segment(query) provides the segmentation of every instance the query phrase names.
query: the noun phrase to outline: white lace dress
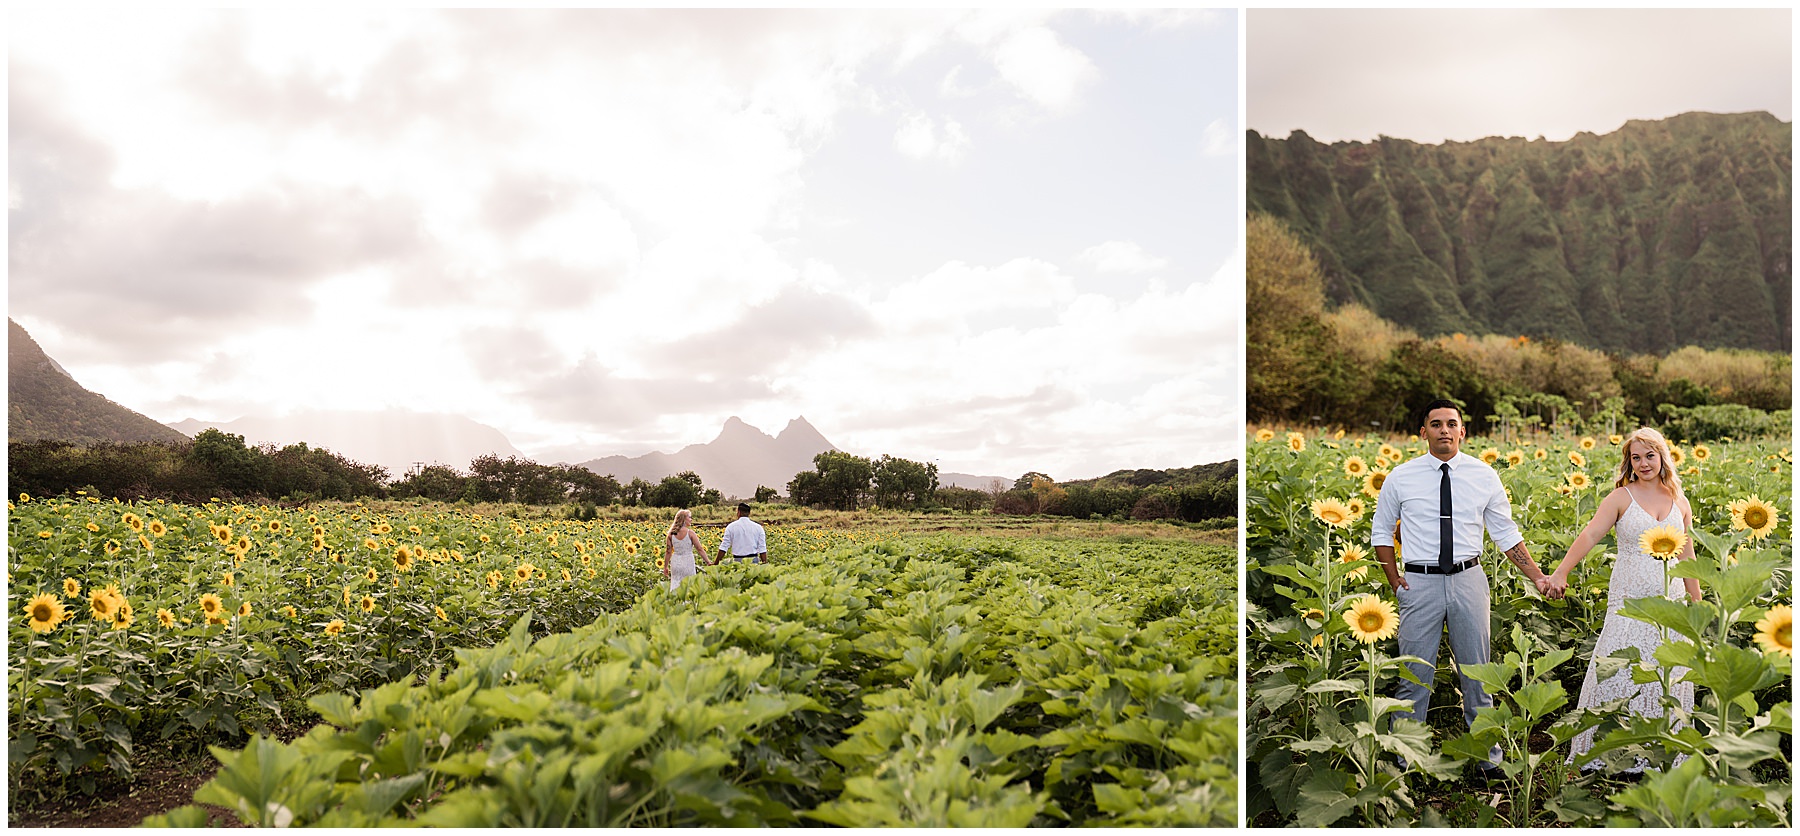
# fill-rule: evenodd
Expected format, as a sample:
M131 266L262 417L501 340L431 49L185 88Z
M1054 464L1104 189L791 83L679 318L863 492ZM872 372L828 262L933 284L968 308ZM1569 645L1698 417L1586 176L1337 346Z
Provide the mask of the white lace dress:
M695 576L697 570L694 549L693 532L690 528L681 538L672 540L673 553L669 561L670 581L670 591L675 590L683 580Z
M1682 526L1681 512L1674 504L1665 518L1657 521L1637 503L1633 493L1631 504L1614 525L1619 555L1611 574L1606 618L1588 667L1577 705L1578 710L1629 697L1628 710L1635 716L1658 717L1663 715L1661 683L1634 684L1629 667L1604 681L1597 681L1596 662L1623 648L1635 645L1642 660L1650 661L1663 640L1663 630L1656 625L1622 615L1620 611L1626 600L1663 594L1672 599L1686 600L1685 584L1680 578L1669 578L1665 586L1664 566L1658 558L1644 553L1639 542L1642 533L1657 526ZM1592 749L1596 730L1590 728L1574 738L1569 763ZM1695 684L1678 682L1672 686L1676 698L1684 709L1692 711L1695 700ZM1596 757L1582 768L1601 769L1604 763ZM1672 669L1673 679L1682 676L1689 669L1679 667ZM1645 765L1642 759L1631 772L1640 772Z

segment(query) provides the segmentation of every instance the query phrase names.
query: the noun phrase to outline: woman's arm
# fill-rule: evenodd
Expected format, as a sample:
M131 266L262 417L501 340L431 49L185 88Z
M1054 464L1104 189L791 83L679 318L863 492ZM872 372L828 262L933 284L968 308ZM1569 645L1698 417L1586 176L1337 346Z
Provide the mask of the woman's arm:
M1574 567L1590 552L1594 549L1612 528L1622 514L1628 498L1623 488L1617 488L1602 500L1594 515L1572 543L1550 578L1551 584L1559 590L1566 589L1568 578Z

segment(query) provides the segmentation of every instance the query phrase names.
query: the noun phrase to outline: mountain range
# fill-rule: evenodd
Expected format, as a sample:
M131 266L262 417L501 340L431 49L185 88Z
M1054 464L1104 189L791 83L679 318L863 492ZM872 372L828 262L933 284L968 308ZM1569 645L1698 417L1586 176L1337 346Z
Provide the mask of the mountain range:
M1280 140L1247 132L1247 209L1280 218L1313 249L1325 273L1327 295L1337 303L1359 302L1380 316L1427 336L1461 332L1555 339L1614 352L1663 354L1684 345L1789 352L1791 344L1792 125L1766 113L1715 114L1692 112L1656 121L1634 120L1605 136L1583 132L1563 142L1504 137L1433 145L1386 137L1370 142L1320 143L1299 130Z
M653 452L634 457L614 455L583 462L579 465L626 483L637 478L652 482L685 471L694 471L707 487L716 488L728 497L751 498L758 486L767 486L786 494L786 484L797 472L813 470L813 457L819 453L839 450L802 417L794 418L773 438L733 415L724 424L718 435L708 443L688 445L673 453Z

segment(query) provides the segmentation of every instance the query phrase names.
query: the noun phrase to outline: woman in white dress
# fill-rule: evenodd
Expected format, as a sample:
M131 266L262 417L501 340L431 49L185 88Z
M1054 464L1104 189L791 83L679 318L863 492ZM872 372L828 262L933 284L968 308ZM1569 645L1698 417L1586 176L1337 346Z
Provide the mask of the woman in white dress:
M680 509L666 535L663 573L670 581L671 592L677 588L684 579L695 576L697 570L695 555L704 553L704 548L697 534L691 525L691 512L687 509Z
M1644 717L1663 716L1661 683L1635 684L1628 668L1602 681L1598 681L1596 661L1628 646L1636 646L1642 660L1651 661L1665 634L1657 625L1624 616L1620 611L1626 600L1660 595L1677 599L1683 595L1696 602L1702 597L1696 579L1667 578L1661 561L1641 548L1640 538L1649 528L1678 527L1685 535L1692 530L1692 511L1670 459L1666 440L1653 428L1641 428L1628 435L1621 444L1622 461L1614 489L1603 499L1591 521L1582 530L1554 572L1544 581L1544 593L1556 599L1564 596L1571 570L1611 530L1616 531L1617 559L1610 576L1606 619L1589 663L1577 705L1577 711L1627 697L1631 714ZM1569 763L1591 750L1594 742L1594 729L1588 729L1573 740ZM1691 711L1694 705L1694 684L1677 682L1672 689L1682 708ZM1678 559L1689 559L1694 555L1691 534ZM1604 764L1597 758L1583 765L1583 769L1600 769ZM1675 668L1670 674L1677 679L1687 669ZM1630 772L1642 772L1641 764Z

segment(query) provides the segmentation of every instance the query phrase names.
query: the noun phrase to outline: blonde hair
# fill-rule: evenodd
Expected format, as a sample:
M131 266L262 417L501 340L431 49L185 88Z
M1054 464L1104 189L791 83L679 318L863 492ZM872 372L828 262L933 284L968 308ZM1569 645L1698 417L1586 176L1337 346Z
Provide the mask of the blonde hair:
M682 509L678 511L674 520L667 532L667 536L672 537L685 527L691 516L689 509Z
M1660 468L1658 480L1676 494L1681 494L1681 479L1674 469L1666 439L1655 428L1643 427L1630 433L1621 442L1621 463L1614 487L1623 487L1629 483L1637 481L1637 476L1630 463L1631 445L1635 442L1641 443L1658 453Z

